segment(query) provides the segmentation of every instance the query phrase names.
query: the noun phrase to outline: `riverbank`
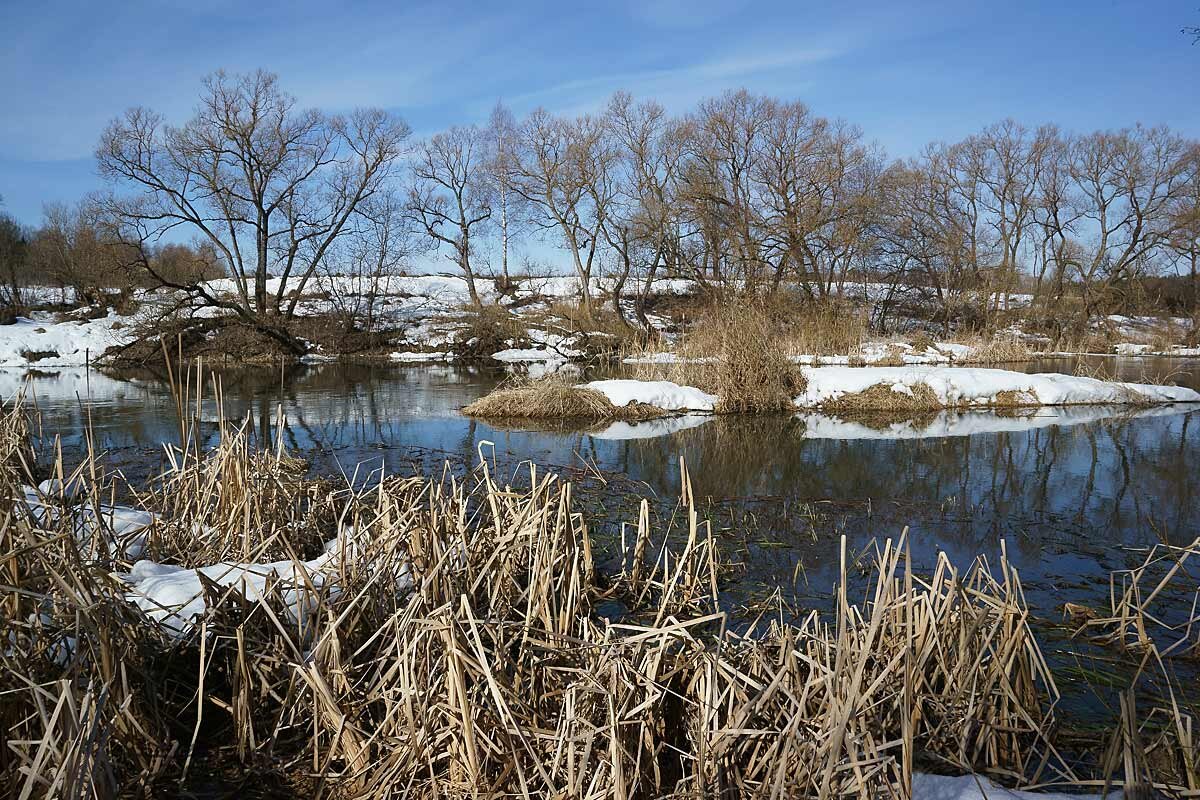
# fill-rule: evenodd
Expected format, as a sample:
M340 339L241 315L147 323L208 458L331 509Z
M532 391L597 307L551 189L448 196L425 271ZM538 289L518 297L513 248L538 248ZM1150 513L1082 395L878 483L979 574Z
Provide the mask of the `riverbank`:
M903 539L871 555L843 552L831 615L779 608L760 628L731 625L719 597L732 567L684 472L676 524L645 511L631 519L613 562L605 558L571 486L539 469L510 484L481 466L467 481L386 475L356 490L302 477L290 456L258 450L229 425L213 448L190 449L120 517L141 524L138 553L111 544L106 506L114 479L102 461L63 471L81 480L19 495L42 511L19 514L2 539L7 581L0 608L16 644L0 655L6 685L4 722L14 724L13 785L51 775L81 783L110 780L185 787L214 764L308 797L335 783L355 797L377 792L523 791L538 796L661 796L678 790L751 796L770 784L794 794L899 792L929 784L920 771L990 772L1002 784L1049 784L1098 792L1106 777L1173 788L1186 780L1181 742L1156 727L1151 754L1128 750L1137 774L1110 774L1087 759L1109 744L1105 731L1064 738L1056 678L1033 631L1020 580L1007 561L960 568L940 556L930 572L912 570ZM1170 647L1171 636L1154 622L1175 616L1131 599L1152 594L1173 608L1179 596L1154 587L1163 566L1179 564L1190 582L1192 549L1169 548L1149 554L1134 587L1078 624L1081 645L1104 647L1112 660L1142 661L1148 646ZM1145 675L1158 701L1141 696L1137 726L1169 704L1159 676ZM1184 726L1192 707L1181 689L1174 719ZM64 744L40 759L37 744L50 736ZM37 674L35 686L8 680ZM858 571L874 588L851 584ZM10 488L25 478L6 472Z
M584 313L577 280L563 276L521 277L501 291L482 281L481 307L473 307L465 281L449 275L387 276L377 287L346 277L318 277L298 302L296 317L284 325L303 347L302 355L290 351L237 316L163 290L141 292L113 307L72 306L65 292L30 292L30 297L44 297L44 304L0 328L0 367L65 367L90 363L143 364L161 361L162 338L188 356L229 363L275 363L297 359L403 363L450 362L512 365L577 363L592 360L623 360L629 364L670 364L689 359L686 336L705 319L709 302L702 286L686 279L656 280L639 305L650 331L644 329L632 300L621 301L623 323L612 308L610 282L597 279L592 287L593 311ZM799 296L784 295L774 311L793 328L779 344L783 356L800 365L1016 364L1047 353L1092 352L1121 357L1190 357L1200 355L1200 348L1185 346L1190 323L1183 319L1111 315L1092 319L1084 332L1069 343L1022 330L1020 296L1014 296L1004 328L937 339L920 316L895 318L889 336L872 333L870 321L878 315L879 286L849 283L838 302L812 307ZM226 279L204 283L205 292L233 301L234 282ZM278 291L277 279L267 289Z

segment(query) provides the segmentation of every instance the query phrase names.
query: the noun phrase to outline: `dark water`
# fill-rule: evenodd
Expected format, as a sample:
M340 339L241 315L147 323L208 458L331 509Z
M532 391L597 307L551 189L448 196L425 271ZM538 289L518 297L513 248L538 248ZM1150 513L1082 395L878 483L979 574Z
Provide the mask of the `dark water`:
M356 464L398 472L437 469L446 458L465 469L483 457L514 473L525 459L559 471L581 484L581 500L603 539L617 540L619 520L634 521L637 498L650 495L667 512L681 491L679 461L685 458L693 484L734 568L725 600L735 610L781 589L787 599L804 604L826 602L836 579L841 535L852 558L907 528L916 563L929 565L940 550L965 567L977 555L997 560L1002 546L1023 577L1036 610L1049 619L1065 599L1101 601L1110 571L1136 564L1156 541L1185 544L1200 536L1200 408L1182 406L1137 412L1108 409L1045 410L1011 417L980 413L906 421L773 416L700 418L670 423L687 428L651 438L652 430L522 430L465 419L457 410L504 379L502 371L451 367L369 367L332 364L297 368L245 370L221 374L226 418L244 419L267 436L282 435L287 446L311 458L315 472L352 474ZM177 440L176 408L167 384L156 375L109 375L65 369L33 379L30 393L40 408L44 433L60 435L69 461L91 444L136 482L161 468L163 443ZM1093 365L1128 380L1169 375L1171 382L1200 387L1200 361L1107 359ZM1071 372L1075 365L1067 360L1032 364L1031 370ZM18 376L1 374L0 393L11 394ZM273 426L280 405L288 422L281 431ZM968 435L916 436L925 430ZM216 419L215 403L207 402L204 414ZM646 438L609 438L632 433Z

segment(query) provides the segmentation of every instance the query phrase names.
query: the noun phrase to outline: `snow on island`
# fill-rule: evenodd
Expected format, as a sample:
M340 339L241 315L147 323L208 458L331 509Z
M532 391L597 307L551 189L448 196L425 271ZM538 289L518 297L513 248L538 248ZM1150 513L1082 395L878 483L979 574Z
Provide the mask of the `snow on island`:
M901 367L802 367L805 389L793 401L801 410L902 410L977 409L1093 405L1140 406L1176 403L1200 403L1200 392L1178 386L1107 381L1055 373L1024 373L999 369L913 365ZM667 412L714 412L720 399L699 389L670 382L615 379L580 384L578 388L601 392L617 409L632 404L650 405Z
M680 385L669 381L645 381L629 379L611 379L581 384L578 388L594 390L604 395L615 406L619 408L635 403L654 406L665 411L699 411L712 412L717 404L718 397L693 387Z
M983 368L907 366L903 367L816 367L805 369L806 390L794 399L798 408L819 408L834 404L839 400L880 387L899 395L914 397L918 391L931 393L938 407L959 408L1007 406L1128 405L1188 402L1200 402L1200 393L1184 387L1175 386L1104 381L1092 378L1053 373L1024 373L1007 370Z

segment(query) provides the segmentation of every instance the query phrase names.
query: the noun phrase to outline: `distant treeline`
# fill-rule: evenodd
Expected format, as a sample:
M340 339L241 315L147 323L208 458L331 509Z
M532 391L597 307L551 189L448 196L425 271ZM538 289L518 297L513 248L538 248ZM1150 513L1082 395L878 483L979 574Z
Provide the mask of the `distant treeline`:
M498 105L486 125L457 126L415 143L405 122L381 110L363 109L341 116L300 108L268 72L229 76L218 72L205 81L194 118L177 128L147 109L132 109L111 123L97 148L98 163L112 190L87 199L77 210L49 208L43 228L28 233L5 221L1 257L6 291L16 298L22 283L35 280L79 287L129 282L170 286L217 305L196 283L217 273L234 277L239 293L228 309L248 319L286 318L295 311L294 292L322 271L378 276L405 268L420 251L443 253L468 282L477 303L476 279L487 276L502 290L511 283L511 242L534 239L552 244L585 286L581 304L590 313L592 279L602 275L638 310L655 278L682 277L716 291L771 291L787 286L814 300L839 295L848 281L871 281L909 292L913 286L942 322L961 319L984 325L1004 309L1009 293L1029 293L1035 309L1067 309L1081 316L1152 308L1195 316L1200 252L1200 144L1162 127L1131 127L1078 134L1002 121L958 142L930 144L915 158L892 160L854 124L819 116L802 103L736 91L702 102L688 114L671 115L660 104L618 93L597 113L563 117L538 108L520 120ZM192 248L157 245L182 233L196 237ZM287 277L286 290L267 291L270 275Z

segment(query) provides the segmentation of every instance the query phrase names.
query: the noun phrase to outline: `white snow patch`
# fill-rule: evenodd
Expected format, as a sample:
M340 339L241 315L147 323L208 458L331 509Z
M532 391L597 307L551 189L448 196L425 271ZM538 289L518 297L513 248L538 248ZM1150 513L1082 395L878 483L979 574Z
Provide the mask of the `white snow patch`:
M618 408L634 403L640 403L654 406L667 411L713 411L718 400L717 396L706 393L694 387L684 386L668 381L644 381L623 379L597 381L582 384L580 388L586 388L601 392Z
M406 363L421 363L443 361L447 361L452 359L452 355L445 352L423 352L397 351L390 354L389 359L395 362Z
M152 513L123 506L100 503L98 507L89 500L76 503L74 497L81 493L81 488L77 483L64 489L57 480L44 481L36 488L24 486L22 494L23 505L17 513L27 513L32 524L45 528L57 526L65 516L77 542L86 553L101 548L109 554L121 559L135 559L144 552L147 533L157 519Z
M511 348L494 353L491 357L495 360L508 363L530 363L560 361L565 360L564 356L557 352L538 348Z
M909 366L905 367L811 367L804 370L807 383L806 391L794 399L800 408L814 408L848 394L858 393L878 384L887 386L898 392L909 393L920 384L928 386L943 406L986 406L992 404L1001 392L1016 392L1027 405L1050 405L1200 402L1200 393L1184 387L1102 381L1091 378L1052 373L1023 373L1000 369L978 368Z
M163 564L148 560L137 561L128 573L118 573L117 577L129 584L127 599L143 611L148 618L177 639L185 636L207 609L201 577L238 594L247 601L260 602L266 598L268 585L272 585L287 609L291 622L302 623L315 606L319 592L329 583L328 593L335 596L339 590L335 582L338 576L342 542L340 538L326 543L324 554L308 561L283 561L263 563L244 563L224 562L197 568ZM395 578L395 588L398 594L410 592L414 584L408 566L404 564ZM358 557L357 549L352 545L347 548L346 557Z
M206 611L206 604L200 575L221 586L230 588L249 601L262 601L269 581L279 586L280 595L291 612L293 622L299 621L315 601L315 592L323 586L327 577L323 567L331 560L327 553L314 560L305 562L283 561L259 564L251 563L221 563L196 569L141 560L135 563L129 573L117 575L131 586L127 598L152 620L177 638L187 633L196 619Z
M63 321L55 321L52 315L39 312L33 317L19 317L13 325L0 325L0 367L35 367L40 369L49 367L82 366L96 359L112 346L126 343L132 336L127 326L131 326L133 320L110 311L108 316L93 320L68 319Z

